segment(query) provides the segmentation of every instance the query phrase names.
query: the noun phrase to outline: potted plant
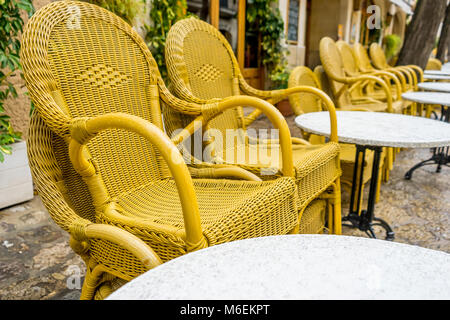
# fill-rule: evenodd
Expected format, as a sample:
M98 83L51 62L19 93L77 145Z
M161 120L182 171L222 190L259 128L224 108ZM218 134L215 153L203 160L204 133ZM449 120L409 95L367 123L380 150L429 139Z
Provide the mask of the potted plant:
M5 114L4 105L5 101L8 97L17 98L17 92L10 80L10 76L20 70L19 56L20 42L17 37L21 31L24 23L20 15L22 9L30 16L35 11L30 0L0 0L0 114L0 208L2 208L31 199L33 196L33 185L27 157L25 141L21 141L21 134L13 130L9 116Z

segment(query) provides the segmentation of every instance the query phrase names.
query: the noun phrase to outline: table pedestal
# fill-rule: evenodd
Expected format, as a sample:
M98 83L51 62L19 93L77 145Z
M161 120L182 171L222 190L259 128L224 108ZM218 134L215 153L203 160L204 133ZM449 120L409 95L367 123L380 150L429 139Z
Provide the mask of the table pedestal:
M436 171L438 174L441 170L442 166L449 166L450 160L449 147L432 148L433 152L432 157L417 164L407 171L405 175L405 179L410 180L414 171L419 168L426 165L431 165L436 164L437 166ZM450 107L441 106L441 112L440 121L450 122ZM436 116L436 120L439 117L433 112Z
M394 240L395 235L388 223L381 219L375 217L374 212L376 195L376 191L378 186L378 179L382 147L376 146L366 146L356 145L356 152L351 193L349 214L343 218L343 221L352 223L342 225L358 229L365 232L370 238L376 238L373 226L380 226L385 229L386 233L385 239L390 241ZM374 151L374 155L370 185L367 210L361 210L361 202L363 190L363 179L366 150L370 149ZM360 155L362 156L360 160Z

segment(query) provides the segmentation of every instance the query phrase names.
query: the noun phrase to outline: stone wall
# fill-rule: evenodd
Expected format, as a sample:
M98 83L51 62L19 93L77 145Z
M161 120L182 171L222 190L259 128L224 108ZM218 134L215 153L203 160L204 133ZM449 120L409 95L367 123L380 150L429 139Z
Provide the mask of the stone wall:
M15 131L22 132L22 136L26 139L29 120L30 106L30 100L26 94L27 91L23 80L18 72L17 72L10 77L10 81L14 84L18 93L18 98L9 98L5 103L5 109L6 113L11 117L11 122L13 127ZM34 0L33 3L36 10L37 10L49 3L53 1L50 0ZM25 22L28 20L27 17L23 17Z

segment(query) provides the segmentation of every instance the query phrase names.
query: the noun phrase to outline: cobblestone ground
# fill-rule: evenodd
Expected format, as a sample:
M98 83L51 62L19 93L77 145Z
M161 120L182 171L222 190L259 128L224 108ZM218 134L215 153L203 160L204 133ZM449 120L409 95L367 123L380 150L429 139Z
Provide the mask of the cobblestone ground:
M80 290L72 287L77 282L68 281L77 269L83 275L85 271L84 263L71 249L68 244L68 235L51 220L40 199L36 196L33 200L0 211L0 299L79 299ZM450 253L450 169L444 168L440 174L435 173L435 166L424 167L416 171L411 181L404 180L403 175L414 164L430 156L428 148L419 150L404 150L398 155L389 181L381 186L381 200L376 206L376 215L390 223L396 233L396 241L444 251ZM343 210L347 212L349 195L347 191L343 189ZM347 235L366 236L360 232L352 229L344 228L343 233ZM302 136L293 123L293 116L288 119L294 136ZM267 120L258 120L253 127L267 127Z

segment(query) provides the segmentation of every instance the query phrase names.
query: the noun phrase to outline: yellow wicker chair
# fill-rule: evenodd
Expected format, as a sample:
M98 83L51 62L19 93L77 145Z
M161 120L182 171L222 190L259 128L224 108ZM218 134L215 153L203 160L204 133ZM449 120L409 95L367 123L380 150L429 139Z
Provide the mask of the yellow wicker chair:
M413 65L399 66L393 67L388 64L386 60L386 55L385 57L384 51L381 46L376 43L371 43L369 50L370 56L374 67L380 70L390 71L394 70L398 70L412 76L411 88L414 90L418 90L418 86L417 86L419 82L423 82L423 70L419 66ZM418 73L419 77L416 77Z
M244 238L284 234L298 231L298 214L289 128L279 112L269 103L250 97L234 97L206 106L184 102L172 96L162 81L155 62L144 42L130 26L112 13L97 6L77 1L56 1L42 8L30 19L23 34L21 56L26 83L36 108L32 118L28 144L30 164L38 192L50 214L57 224L71 235L71 246L86 262L87 272L82 291L81 299L103 298L124 281L128 281L154 266L189 252L217 244ZM187 108L194 114L204 108L220 112L244 103L262 109L281 131L283 177L265 182L240 168L224 167L202 173L203 179L192 179L189 170L174 143L164 133L159 102L181 109ZM254 179L250 181L231 179L212 179L213 175Z
M343 173L341 177L342 184L348 186L350 190L352 183L356 152L356 148L354 144L340 143L341 152L340 154L341 166ZM305 113L323 111L322 102L314 95L307 93L297 93L289 97L289 101L296 111L296 115L300 115ZM322 90L322 86L315 72L304 66L298 66L291 71L289 78L288 87L294 87L302 85L311 86ZM371 170L373 158L373 152L369 152L366 156L365 166L363 180L363 184L367 183L371 177ZM303 132L304 137L309 137L309 141L313 144L326 142L324 136L319 136L305 132ZM379 192L377 192L377 200L379 197ZM381 173L378 179L381 180ZM379 165L383 166L383 162ZM385 158L383 154L382 159Z
M339 146L337 142L334 107L331 100L322 91L309 87L299 87L282 90L266 91L254 89L247 84L243 77L233 52L228 42L218 30L209 24L198 19L188 18L175 23L168 33L165 50L167 66L173 93L185 101L200 103L207 103L216 99L241 94L262 98L274 104L286 98L294 92L306 91L322 97L330 111L333 133L331 141L324 145L312 146L300 138L292 138L293 146L293 158L295 169L295 177L298 188L298 206L301 217L303 211L312 201L321 197L327 197L330 232L341 233L340 185L339 178L341 174L339 158ZM207 146L214 148L215 156L203 162L197 160L196 168L214 167L219 163L235 164L260 176L263 180L272 179L280 174L276 160L272 165L272 175L262 174L265 167L261 163L228 159L227 154L255 154L258 150L277 143L278 141L258 139L248 135L247 128L260 114L258 110L251 112L248 116L244 116L243 105L222 114L215 114L213 120L206 109L202 115L209 123L202 128L206 130L216 130L225 134L228 129L236 130L238 135L238 144L230 147L212 142ZM184 127L194 119L187 109L178 111L168 107L164 112L165 127L170 134ZM318 213L316 219L322 219ZM300 229L304 225L300 220Z
M336 42L338 48L342 58L343 66L346 75L350 77L357 77L365 74L382 78L386 82L388 83L392 81L395 85L392 88L391 94L398 100L400 99L403 88L399 79L394 74L383 71L376 71L363 73L360 69L359 64L354 51L347 42L341 40ZM386 101L387 98L383 90L376 89L373 82L366 82L354 89L351 93L352 100L362 99L368 97L378 100Z
M395 102L392 95L392 89L391 84L378 77L368 75L348 76L345 71L343 59L335 42L329 37L321 38L319 51L323 68L329 80L337 108L343 110L358 110L401 113L405 105L399 96ZM382 102L378 100L368 97L356 101L352 99L350 92L361 86L367 85L367 82L372 82L381 87L385 94L386 102Z
M379 71L372 66L369 56L364 46L360 43L355 43L353 46L353 50L359 66L361 72L369 74L374 72ZM412 76L409 72L391 67L385 71L392 73L400 80L403 92L414 90L413 80Z
M396 113L402 113L406 105L402 100L398 100L394 101L392 95L392 88L391 84L378 77L370 75L347 76L344 69L342 57L336 44L330 37L325 37L320 40L319 53L323 69L327 76L335 103L338 110L370 111ZM364 85L368 82L372 82L379 86L384 91L386 98L386 103L370 98L356 102L352 101L350 93L355 86ZM383 177L386 182L389 178L389 172L393 169L394 151L392 148L387 148L386 157L384 164Z
M441 70L442 68L442 62L438 59L434 58L430 58L428 61L426 68L426 70Z

